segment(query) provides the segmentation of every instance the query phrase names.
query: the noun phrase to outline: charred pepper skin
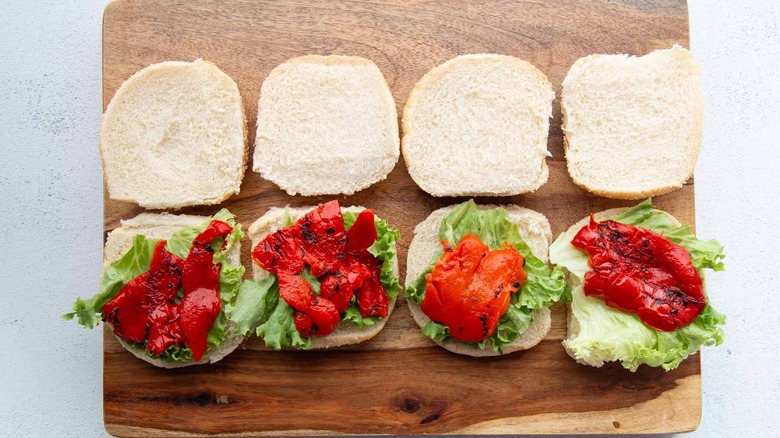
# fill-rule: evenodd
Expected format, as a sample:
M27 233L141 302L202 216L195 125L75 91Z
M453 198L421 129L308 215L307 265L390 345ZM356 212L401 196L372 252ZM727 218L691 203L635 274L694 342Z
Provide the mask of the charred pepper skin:
M214 220L193 242L188 257L184 260L165 250L166 241L157 242L149 270L129 282L110 300L101 309L105 321L111 323L115 334L125 340L145 343L147 350L158 357L171 345L188 346L192 351L194 360L200 360L207 349L208 332L218 315L221 308L218 277L222 266L213 262L213 241L217 238L224 238L232 232L232 227L225 222ZM180 303L174 302L180 286L184 292Z
M181 327L191 349L195 360L200 360L207 348L208 332L219 314L221 307L221 301L219 295L219 275L222 265L213 263L214 250L211 245L216 238L223 238L223 250L225 243L225 237L232 232L232 227L227 223L215 220L198 236L194 240L188 256L184 263L182 286L184 293L181 303Z
M335 272L344 264L347 234L345 230L340 207L338 201L331 201L316 208L304 216L296 225L301 228L302 242L302 249L305 261L310 267L312 275L320 277L326 274Z
M338 201L331 201L317 207L292 225L267 236L252 251L253 260L262 268L276 275L279 282L280 295L295 311L294 317L297 331L304 336L325 336L333 332L340 319L340 315L348 308L354 296L363 316L387 316L389 297L379 281L381 262L367 251L377 238L373 212L369 210L362 211L349 231L345 230L343 219ZM308 265L311 273L320 280L320 296L314 295L310 285L298 275Z
M348 267L342 267L337 273L323 277L320 287L320 296L328 299L334 303L339 313L344 312L351 303L351 300L356 290L360 288L374 274L367 267L360 265L352 265Z
M381 262L367 250L377 238L373 210L364 210L358 216L348 233L347 262L350 266L361 266L367 269L371 275L362 282L355 290L356 302L363 318L373 316L384 317L388 316L389 298L380 282Z
M302 335L302 329L310 334L318 334L324 336L333 332L339 322L340 317L335 305L330 300L314 295L311 285L306 280L299 276L282 272L278 276L280 296L296 311L295 317L296 327ZM300 314L305 316L298 316Z
M433 321L448 326L451 336L463 341L480 342L493 335L501 318L509 307L511 295L518 292L527 279L527 275L523 268L524 259L512 245L505 243L501 249L492 251L475 234L467 234L453 249L448 242L442 242L445 251L435 265L431 273L426 276L426 290L421 309Z
M590 222L579 231L572 241L572 245L588 253L591 270L585 274L584 295L599 297L609 306L626 312L635 313L646 325L662 331L673 331L693 322L706 305L702 280L695 268L687 251L655 232L610 220L598 222L591 216Z
M163 329L169 319L176 319L176 313L165 305L174 298L180 285L183 266L183 260L163 249L167 241L159 241L155 247L149 270L124 285L117 294L102 307L103 319L111 324L116 335L125 340L136 342L146 342L148 329L154 334L164 332L171 338L170 343L183 340L178 328ZM149 350L156 353L169 342L148 344ZM153 311L159 306L166 306L155 314ZM177 334L168 334L170 330Z

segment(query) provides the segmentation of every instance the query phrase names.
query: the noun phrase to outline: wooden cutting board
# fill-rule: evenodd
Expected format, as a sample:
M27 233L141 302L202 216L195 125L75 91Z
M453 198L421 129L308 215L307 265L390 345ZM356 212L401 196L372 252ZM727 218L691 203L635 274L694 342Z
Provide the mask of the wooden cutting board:
M531 350L498 358L473 359L448 353L419 334L402 297L383 332L368 343L332 351L263 352L254 338L218 364L174 370L156 369L125 352L106 329L104 340L104 413L107 432L121 436L260 435L477 433L481 434L574 433L668 433L694 430L701 417L700 356L693 356L672 373L644 367L634 374L614 365L598 369L575 364L559 344L565 335L565 307L554 308L552 331L542 343ZM139 69L155 62L203 58L214 62L238 83L246 110L251 148L254 139L258 94L262 81L274 67L292 57L313 53L359 55L373 60L384 73L400 112L413 85L427 70L456 55L471 53L501 53L528 60L547 74L559 96L561 81L575 59L593 53L625 53L639 55L677 43L688 46L687 4L678 0L626 1L542 0L462 2L428 0L355 2L307 1L268 2L195 0L167 2L118 0L106 6L103 33L103 89L105 106L123 81ZM598 198L576 187L568 176L564 162L559 99L555 100L549 144L550 181L534 194L477 201L514 203L540 211L548 217L556 235L590 212L634 203ZM403 232L398 250L404 276L406 252L415 225L435 209L464 200L457 198L431 198L412 182L401 160L387 180L353 196L339 197L342 204L369 206ZM248 169L239 194L224 203L247 226L272 206L317 204L331 198L290 197ZM655 199L658 206L693 225L694 195L692 179L682 189ZM105 198L105 232L144 210L134 205ZM183 213L211 215L222 206L182 209ZM249 241L244 241L243 256L249 270Z

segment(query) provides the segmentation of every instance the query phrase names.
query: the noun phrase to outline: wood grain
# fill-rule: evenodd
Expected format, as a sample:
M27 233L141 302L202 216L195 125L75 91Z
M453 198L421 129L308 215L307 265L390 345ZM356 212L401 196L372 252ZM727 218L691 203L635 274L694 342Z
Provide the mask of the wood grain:
M597 369L578 365L566 355L559 342L565 335L565 307L554 307L552 331L540 345L529 351L498 358L469 359L448 353L421 336L402 299L382 332L368 343L324 352L267 352L255 338L217 365L170 370L157 369L127 354L107 330L104 337L104 410L107 431L118 436L263 435L473 433L653 433L690 431L697 426L701 412L700 360L695 356L670 373L644 368L633 374L614 366ZM561 81L575 59L593 53L626 53L639 55L675 44L688 45L687 4L676 0L628 1L543 0L460 2L426 0L356 2L304 1L222 1L200 0L164 2L119 0L106 6L103 33L103 90L105 106L124 79L153 62L202 58L212 61L237 81L244 102L252 144L260 85L272 68L292 57L313 53L358 55L374 60L384 73L400 112L413 85L427 70L457 55L469 53L501 53L525 58L547 74L559 96ZM590 212L633 204L594 196L572 184L564 163L559 99L555 100L549 143L550 181L535 193L513 197L476 199L481 202L518 204L542 212L550 219L555 236ZM401 161L387 179L356 195L338 198L343 204L369 206L403 232L399 252L402 276L413 227L432 211L465 199L429 197L414 184ZM239 194L219 206L184 208L181 213L211 215L224 205L247 226L272 206L311 206L331 198L289 196L251 171L251 160ZM694 222L693 179L681 189L655 199L657 205L687 223ZM144 210L135 205L111 200L105 195L105 232ZM249 261L249 241L244 242L244 260Z

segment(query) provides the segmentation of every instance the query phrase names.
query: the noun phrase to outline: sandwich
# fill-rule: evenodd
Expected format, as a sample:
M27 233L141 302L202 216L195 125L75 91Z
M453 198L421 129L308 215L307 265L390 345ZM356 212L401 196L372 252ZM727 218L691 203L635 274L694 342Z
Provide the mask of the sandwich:
M396 165L400 153L397 115L395 103L382 73L374 63L364 58L352 56L327 56L310 55L291 59L273 69L262 85L258 105L257 127L253 162L255 171L291 195L300 194L306 196L343 194L350 195L384 179Z
M456 57L430 70L414 87L403 110L402 131L402 151L409 174L421 189L434 196L508 196L535 191L547 181L549 173L546 160L550 154L547 149L548 130L555 93L545 74L528 62L511 56L488 54L470 54Z
M472 356L493 356L528 349L539 343L550 330L551 320L549 306L568 297L562 269L547 266L547 250L552 237L549 222L542 214L519 206L478 206L471 200L465 203L436 210L417 226L407 257L406 298L413 317L424 335L451 352Z
M688 50L676 45L670 49L658 50L641 57L622 55L592 55L576 60L563 80L561 104L567 166L571 178L578 186L601 196L623 199L641 199L669 192L681 187L692 175L700 151L703 117L703 104L700 69Z
M671 370L703 346L718 345L722 342L725 317L711 306L705 290L704 273L706 269L718 271L723 269L723 246L715 240L703 241L696 238L687 225L683 227L671 214L655 209L649 199L630 209L613 209L594 214L575 224L557 238L550 248L550 261L565 268L572 298L569 309L567 339L562 343L568 354L579 363L599 367L608 362L619 362L625 368L635 372L641 364Z
M240 94L235 82L212 63L199 59L192 62L169 61L151 65L137 72L124 82L113 96L104 113L100 128L99 144L108 195L111 199L133 202L145 208L166 209L177 209L185 206L218 204L239 191L247 160L247 134L245 117Z
M103 271L99 292L88 300L76 299L72 312L65 315L66 320L76 318L79 324L91 329L102 320L108 325L123 347L139 358L159 367L170 368L217 362L235 349L244 338L235 331L235 323L226 316L226 307L238 293L244 270L240 263L240 243L243 233L234 216L224 208L212 217L144 213L134 218L121 221L121 227L109 233L105 246Z
M228 316L237 323L237 333L247 336L253 333L262 338L266 347L276 350L328 348L364 342L379 333L393 310L400 287L396 247L400 234L371 210L360 207L342 207L334 200L315 207L293 208L272 208L249 227L248 234L252 241L253 280L244 281L235 302L227 308Z

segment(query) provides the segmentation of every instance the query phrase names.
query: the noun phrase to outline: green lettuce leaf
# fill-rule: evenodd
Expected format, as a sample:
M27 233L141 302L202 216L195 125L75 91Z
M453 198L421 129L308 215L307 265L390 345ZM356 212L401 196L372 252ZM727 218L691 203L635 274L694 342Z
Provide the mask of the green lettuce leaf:
M241 285L235 300L226 306L225 311L228 318L236 323L236 333L246 336L255 331L257 327L266 322L277 305L279 298L278 283L275 276L270 276L261 280L246 280Z
M606 362L620 361L624 368L634 371L643 364L668 370L674 369L690 355L695 353L703 346L719 345L723 340L723 331L721 326L725 323L725 316L719 313L711 306L707 305L700 315L692 323L673 332L663 332L646 325L634 314L629 314L605 305L602 299L585 296L581 282L572 292L571 312L578 328L575 336L564 341L564 345L581 361L594 366L600 366Z
M307 265L299 275L303 278L309 283L312 288L314 294L318 296L320 295L321 283L313 274L312 275L310 269Z
M533 321L533 308L512 303L505 314L501 318L494 334L482 343L486 344L488 340L495 350L513 341L527 330Z
M237 295L240 288L245 270L244 266L232 266L225 262L221 262L222 266L218 280L220 285L220 298L224 306L233 301Z
M393 259L397 256L396 243L400 238L400 232L396 229L390 228L386 220L376 219L375 224L377 231L377 240L368 248L368 252L375 256L382 262L380 274L380 281L389 297L394 300L401 289L399 278L394 274Z
M176 345L170 345L166 350L161 353L160 357L169 362L182 361L190 361L194 360L191 349L187 348L182 348ZM129 345L140 350L143 350L147 357L159 358L147 350L145 344L140 342L124 341Z
M263 338L265 345L276 350L287 348L300 348L307 349L311 347L311 340L300 335L295 327L294 316L294 311L279 295L278 282L275 276L270 276L260 280L246 280L242 284L235 302L227 306L226 313L230 319L236 323L236 332L245 336L255 333Z
M359 214L359 212L347 211L342 211L342 217L345 229L346 230L348 231L354 224Z
M380 318L375 316L363 317L356 303L352 303L346 310L341 320L346 320L350 321L358 328L362 328L365 326L370 326L376 323Z
M551 268L543 261L534 255L527 244L523 239L518 226L511 221L506 210L500 207L488 210L479 210L473 199L457 206L443 219L439 229L439 239L456 244L467 234L474 233L492 250L500 249L505 242L512 244L525 259L525 267L528 277L519 294L512 294L509 308L499 321L497 329L491 337L477 345L481 348L489 347L501 352L502 346L512 342L525 332L533 321L532 310L549 307L556 302L569 299L569 294L562 269L558 267ZM408 299L420 304L424 298L426 281L425 276L430 272L443 252L438 252L427 268L411 284L405 293ZM441 336L440 331L436 331L436 336Z
M589 271L590 267L587 255L570 244L576 233L564 233L551 244L550 249L550 261L557 266L563 267L570 273L580 278L584 278L585 273Z
M292 216L291 216L289 211L289 207L285 207L283 219L283 227L288 227L294 224L294 222Z
M87 300L78 297L73 307L73 312L64 315L65 319L70 320L76 317L79 324L90 329L99 323L101 319L101 308L115 296L124 285L140 275L148 271L155 248L159 240L147 238L138 234L133 240L133 244L126 254L106 268L105 272L101 280L98 294Z
M276 304L266 321L257 327L256 334L264 340L266 346L278 350L292 348L310 349L312 344L310 337L303 338L297 330L295 326L294 317L294 309L287 304L283 299L278 299Z
M431 321L427 324L421 330L422 334L430 338L435 341L440 342L447 341L450 337L449 330L447 326Z
M585 296L583 289L584 275L589 270L588 255L569 244L579 229L560 235L550 248L551 261L564 267L574 276L571 306L571 314L577 328L575 335L563 342L566 347L578 360L599 367L605 362L618 361L626 368L634 372L642 364L669 370L674 369L690 355L695 353L703 346L718 345L723 342L725 317L708 304L697 318L689 325L670 332L660 331L646 325L634 313L628 313L609 307L599 298ZM704 279L704 269L722 270L723 247L715 240L701 241L692 234L688 226L676 226L671 216L664 212L654 210L649 199L615 217L616 221L643 228L662 234L670 240L684 247L691 254L692 262Z
M219 279L220 289L219 293L222 307L208 333L206 356L211 349L221 345L230 334L228 319L224 310L237 296L245 270L243 266L231 266L227 260L228 253L243 236L241 226L227 209L222 209L210 219L197 226L185 228L176 232L168 239L165 249L181 258L186 258L195 237L204 231L212 220L220 220L229 224L234 229L225 239L225 247L222 249L222 241L215 241L213 246L220 249L214 252L214 262L221 265ZM101 311L102 306L117 294L123 286L136 277L148 271L155 246L159 240L149 239L139 235L134 237L133 245L125 255L107 268L102 278L99 293L88 301L77 299L73 312L65 315L66 320L77 316L79 323L88 328L94 327L102 318ZM170 346L158 357L147 351L144 344L134 342L129 344L144 350L148 356L168 361L192 361L192 352L188 347Z

